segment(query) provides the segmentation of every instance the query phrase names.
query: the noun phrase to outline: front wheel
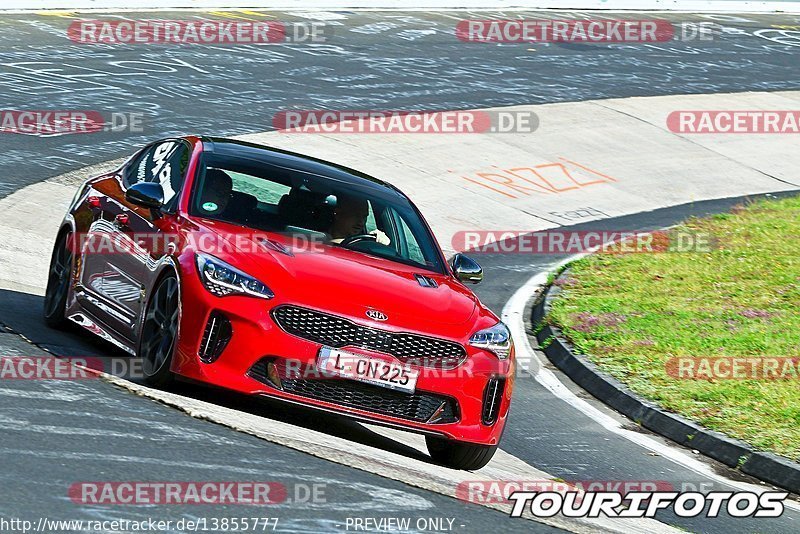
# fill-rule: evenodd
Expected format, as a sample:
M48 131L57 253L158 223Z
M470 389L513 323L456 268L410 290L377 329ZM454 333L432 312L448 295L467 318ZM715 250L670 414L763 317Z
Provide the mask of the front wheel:
M497 445L483 445L461 442L430 436L426 436L426 444L432 459L441 465L455 469L473 471L481 468L488 464L494 455L498 447Z
M65 232L59 237L54 248L48 273L48 279L44 302L43 314L45 322L49 327L56 328L63 327L66 322L65 313L71 280L73 263L72 232Z
M166 387L173 381L174 376L170 369L178 335L179 303L178 278L173 274L168 274L159 281L147 305L139 341L138 356L142 359L144 379L147 384L156 387Z

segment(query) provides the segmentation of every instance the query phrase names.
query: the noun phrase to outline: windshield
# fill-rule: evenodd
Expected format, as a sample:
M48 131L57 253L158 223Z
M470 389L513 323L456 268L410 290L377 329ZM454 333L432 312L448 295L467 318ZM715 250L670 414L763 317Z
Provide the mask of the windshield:
M430 233L414 207L403 197L391 189L348 183L341 180L244 157L204 153L193 190L190 211L192 215L228 222L259 230L296 236L301 234L307 240L323 244L322 251L327 247L341 247L443 274L441 257Z

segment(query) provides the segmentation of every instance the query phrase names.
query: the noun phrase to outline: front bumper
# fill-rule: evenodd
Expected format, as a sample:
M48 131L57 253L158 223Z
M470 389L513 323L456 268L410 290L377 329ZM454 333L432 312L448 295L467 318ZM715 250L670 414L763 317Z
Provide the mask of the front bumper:
M488 445L498 445L507 416L513 387L514 356L501 362L494 354L467 346L467 358L462 365L448 370L412 365L419 373L414 395L345 379L322 377L314 369L322 345L287 333L277 326L269 311L283 303L277 298L269 300L238 296L216 297L205 289L196 275L188 274L182 277L182 308L179 341L172 367L173 372L185 377L250 395L263 395L352 417L357 419L462 441ZM201 354L208 355L209 340L208 331L212 324L219 332L219 323L209 322L215 318L229 320L228 340L218 357L201 359ZM279 387L268 378L266 366L271 361L282 374ZM349 346L345 350L372 356L371 351ZM385 360L389 356L374 354Z

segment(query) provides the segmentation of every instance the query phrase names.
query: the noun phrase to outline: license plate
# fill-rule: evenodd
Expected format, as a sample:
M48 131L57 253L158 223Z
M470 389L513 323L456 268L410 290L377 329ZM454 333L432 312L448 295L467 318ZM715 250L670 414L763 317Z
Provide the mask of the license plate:
M327 347L323 347L320 352L317 365L318 369L327 376L337 376L409 393L414 393L418 376L418 372L398 363L388 362L362 355Z

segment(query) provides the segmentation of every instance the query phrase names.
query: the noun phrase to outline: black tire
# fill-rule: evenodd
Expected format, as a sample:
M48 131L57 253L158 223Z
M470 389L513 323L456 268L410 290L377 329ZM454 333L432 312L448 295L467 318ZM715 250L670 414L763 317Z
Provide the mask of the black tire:
M178 325L180 305L178 279L175 274L170 273L159 280L147 304L137 350L137 356L142 359L144 380L150 386L161 388L168 386L174 381L174 375L170 369L178 336Z
M54 247L48 273L48 279L43 308L43 317L46 325L52 328L63 328L68 321L65 316L67 301L73 268L72 232L67 231L61 234Z
M431 436L426 436L426 444L429 452L433 460L439 464L455 469L473 471L481 468L488 464L494 455L498 447L497 445L491 446L460 442Z

